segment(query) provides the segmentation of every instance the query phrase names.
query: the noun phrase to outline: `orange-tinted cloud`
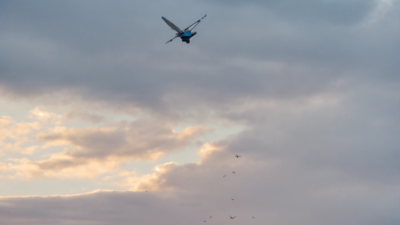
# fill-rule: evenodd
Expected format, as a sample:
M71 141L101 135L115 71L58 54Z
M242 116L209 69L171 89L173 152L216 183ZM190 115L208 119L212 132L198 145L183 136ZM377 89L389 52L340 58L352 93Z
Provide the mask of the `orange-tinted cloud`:
M122 163L131 160L155 160L166 154L182 149L190 143L196 135L205 131L204 127L189 127L179 131L175 131L167 124L162 123L158 121L136 121L134 122L122 122L114 124L104 128L69 128L58 126L47 132L45 131L38 133L36 137L38 141L44 142L43 146L32 146L24 151L35 151L35 148L49 148L53 146L59 146L64 147L65 151L53 154L48 159L36 161L33 161L26 158L18 159L13 159L9 164L10 170L15 171L15 176L29 178L51 177L66 178L93 178L101 174L109 172L116 172Z
M205 130L203 127L190 127L180 131L174 131L171 127L166 124L161 123L157 121L153 122L147 122L139 121L137 122L120 122L106 128L73 128L57 127L49 132L42 132L37 135L37 139L44 142L49 145L62 145L66 146L71 150L65 153L65 154L74 158L97 159L105 159L109 157L131 158L147 160L154 160L158 158L163 154L181 149L187 145L195 136Z
M36 150L36 146L28 146L33 140L32 133L40 129L41 129L41 125L37 121L29 122L18 122L14 121L11 117L7 116L3 116L0 120L0 155L7 151L15 152L19 152L23 154L32 154L32 152Z

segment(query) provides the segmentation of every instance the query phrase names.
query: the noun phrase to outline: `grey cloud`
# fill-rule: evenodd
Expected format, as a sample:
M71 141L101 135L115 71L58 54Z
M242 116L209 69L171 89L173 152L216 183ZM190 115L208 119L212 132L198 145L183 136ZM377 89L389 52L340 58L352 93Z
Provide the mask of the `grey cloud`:
M64 117L71 120L78 119L85 121L91 122L93 123L97 123L105 121L105 117L103 116L92 113L91 113L84 111L76 110L72 110L70 111L64 115Z
M260 7L264 7L268 13L273 13L279 17L284 19L297 20L309 22L326 22L341 25L346 25L356 23L362 21L373 9L377 1L370 0L368 1L359 0L345 1L346 0L332 1L318 1L320 0L294 1L289 0L281 1L262 1L258 0L246 1L238 1L219 0L210 2L214 2L222 3L228 6L235 4L249 6Z
M204 157L200 163L191 163L182 165L172 164L164 165L163 170L151 179L142 181L137 188L143 192L120 192L100 193L68 197L53 197L3 198L0 204L0 220L10 224L38 223L43 224L59 223L74 224L129 224L133 223L148 224L173 224L177 225L200 223L205 220L219 224L232 224L227 215L237 215L236 223L273 224L289 225L302 223L307 224L338 224L359 225L383 223L394 225L400 221L397 211L399 206L398 153L398 143L397 138L399 131L396 121L399 98L394 89L388 89L384 92L379 89L364 88L345 92L341 101L330 103L322 101L323 106L316 106L306 100L299 100L285 104L280 101L272 106L274 110L269 110L270 105L255 104L254 108L233 110L227 117L233 117L237 120L246 121L249 130L214 144L221 149ZM233 155L237 153L243 156L237 160ZM209 215L213 215L213 221L209 220ZM155 186L157 191L151 190Z
M0 220L10 224L52 224L56 223L75 224L155 224L159 223L178 225L200 223L206 219L208 223L231 224L228 215L238 215L236 222L258 224L272 223L286 225L303 223L308 224L350 224L354 225L383 223L388 224L396 224L400 219L395 209L399 208L397 186L391 186L359 182L334 171L316 170L282 161L252 159L251 155L243 155L243 158L237 159L228 151L220 151L213 154L201 164L192 164L169 166L168 171L160 175L156 181L161 186L161 190L171 187L175 188L174 193L156 192L110 192L64 197L50 197L2 198L0 206ZM237 171L236 175L229 174L223 179L222 174L231 172L232 168ZM214 215L210 221L209 215ZM233 196L235 201L230 201ZM255 216L255 220L250 217Z
M10 4L1 15L1 25L6 32L0 35L3 50L0 54L0 86L9 93L27 97L66 90L88 101L100 101L121 106L136 106L163 115L173 110L184 119L200 118L211 114L247 126L246 131L216 144L225 150L211 155L200 164L170 165L169 170L147 183L141 184L141 189L158 184L161 192L148 196L136 193L100 193L69 198L18 198L2 199L0 219L10 224L27 223L52 224L56 222L74 224L130 224L134 221L143 224L191 224L203 221L204 217L214 213L217 224L229 224L224 215L235 214L242 218L254 213L257 219L254 224L368 224L398 224L400 219L396 211L399 207L398 159L399 155L398 96L399 52L399 24L398 1L394 1L392 10L376 23L368 23L367 19L374 7L371 1L343 1L329 2L305 1L303 5L285 6L288 1L278 3L255 1L243 3L254 7L232 7L206 2L199 3L171 1L167 3L119 3L114 5L71 2L46 4L37 11L31 9L36 3L30 2L22 9ZM180 147L163 126L149 127L149 135L158 137L151 146L130 148L129 141L144 138L135 131L146 133L146 129L123 123L120 128L111 133L93 132L66 135L50 134L41 137L48 140L66 140L84 150L68 152L73 157L87 159L93 157L105 158L112 154L127 156L148 152L144 149ZM161 14L179 25L202 15L205 10L209 15L199 27L199 37L189 45L174 42L164 46L170 30L160 19ZM186 6L195 4L196 9L180 11L181 3ZM221 175L236 170L238 175L229 174L224 180ZM232 156L237 153L243 156L238 161ZM233 194L237 200L234 205L229 199ZM171 193L167 192L170 188L177 191ZM53 23L45 18L53 18Z
M384 91L380 88L363 87L356 90L347 90L339 101L330 103L328 97L317 106L305 99L287 103L281 101L275 104L259 103L249 109L234 109L227 115L246 122L250 129L216 144L222 149L203 159L202 164L166 165L166 172L138 186L140 191L156 185L160 190L174 190L178 194L196 195L199 202L204 199L210 201L209 206L223 211L236 212L241 216L257 212L257 218L267 218L259 224L271 223L280 224L298 224L300 220L305 224L375 224L383 221L389 224L396 224L400 219L397 214L400 184L398 178L400 169L398 164L400 143L398 139L400 132L398 125L399 97L395 86ZM243 158L235 159L234 154L239 154ZM229 202L230 197L235 197L235 203ZM231 171L237 171L234 176ZM209 208L203 205L201 209Z
M157 221L161 221L167 216L169 211L167 208L168 201L160 201L161 205L155 204L155 197L138 193L102 193L80 196L39 198L41 197L25 198L14 198L4 199L0 212L1 212L0 220L5 223L10 224L52 224L56 223L69 224L132 224L132 222L142 224L153 224ZM14 212L15 207L20 208L20 212ZM103 206L107 206L108 210L104 210ZM175 216L175 222L179 217ZM140 210L145 208L145 212ZM150 223L145 221L150 219ZM19 207L23 204L23 208ZM153 214L157 214L156 218ZM159 208L166 209L165 211Z
M44 142L43 145L46 149L55 146L61 146L65 151L50 154L46 156L46 159L29 159L25 158L10 160L8 166L15 176L22 178L94 178L102 174L115 171L121 168L124 163L131 161L155 161L168 154L180 151L189 146L197 146L202 142L194 142L195 138L200 134L204 133L207 129L201 126L193 126L178 130L173 130L174 124L160 120L145 120L143 119L132 122L121 121L104 127L86 128L76 128L56 127L52 130L40 132L36 135L37 141Z
M277 103L275 107L263 107L261 102L258 107L240 112L232 112L227 115L235 120L241 120L253 126L230 142L222 144L232 147L232 154L236 152L245 152L258 158L273 159L285 158L292 164L300 164L314 170L325 169L339 171L356 180L371 181L390 184L397 183L400 168L397 162L400 156L399 148L400 142L397 137L400 133L398 113L400 100L395 86L384 91L380 88L372 88L368 86L356 90L352 89L335 94L334 96L343 96L335 103L329 103L329 97L325 98L319 106L300 99L296 102L284 103Z
M134 106L165 112L181 105L212 104L234 103L243 98L268 98L293 97L304 94L311 95L345 77L354 77L365 83L377 79L397 82L398 66L394 59L399 57L398 31L394 27L398 26L398 15L390 13L375 25L364 26L360 23L353 23L343 26L317 23L318 17L305 23L289 22L266 13L265 8L251 9L230 8L221 11L222 6L203 3L195 3L198 8L191 13L187 12L177 15L173 13L169 18L178 24L195 18L210 9L209 17L198 28L202 38L188 46L175 42L164 46L164 38L168 39L170 30L159 17L166 13L154 7L156 3L168 10L182 3L178 0L167 4L159 2L152 4L143 2L110 4L106 2L70 2L66 3L44 2L7 3L3 10L1 24L5 31L1 36L4 50L0 56L2 62L0 79L4 90L25 97L55 93L62 90L81 97L88 101L100 101L115 105ZM328 4L338 4L345 9L350 4L349 10L353 10L353 5L359 5L361 9L373 3L352 2L326 3L310 1L304 4L316 3L316 8L306 7L312 12ZM254 72L252 62L259 62L256 66L275 64L280 68L266 66ZM244 60L241 66L237 60Z
M113 161L115 157L125 160L133 159L152 160L159 158L163 154L173 152L183 148L190 144L195 136L205 131L203 127L193 127L180 131L173 131L171 127L163 123L153 122L137 121L135 122L121 122L109 128L88 128L64 130L38 134L38 139L50 144L61 141L69 146L70 151L63 153L71 158L65 159L51 159L32 163L39 166L43 170L58 170L70 167L78 166L90 162L91 160L100 161Z

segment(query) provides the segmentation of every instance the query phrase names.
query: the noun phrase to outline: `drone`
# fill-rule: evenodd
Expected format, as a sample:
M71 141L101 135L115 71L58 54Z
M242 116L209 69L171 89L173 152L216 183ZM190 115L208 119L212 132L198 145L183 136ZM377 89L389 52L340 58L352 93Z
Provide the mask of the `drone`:
M188 44L190 43L190 39L198 33L194 31L192 33L192 31L207 15L207 14L189 26L182 31L182 30L170 21L164 17L161 18L167 23L168 27L169 26L174 30L177 32L175 37L165 43L166 44L173 41L175 38L180 37L182 41L182 42L186 42Z

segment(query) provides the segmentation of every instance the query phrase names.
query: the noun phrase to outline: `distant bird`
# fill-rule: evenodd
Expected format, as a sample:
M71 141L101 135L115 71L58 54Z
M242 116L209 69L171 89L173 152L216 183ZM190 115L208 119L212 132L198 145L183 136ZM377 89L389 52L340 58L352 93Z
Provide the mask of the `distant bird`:
M212 218L212 216L209 217Z
M207 222L205 220L202 222Z
M252 216L253 219L256 217Z
M231 198L231 200L236 200L232 198Z
M227 175L222 176L225 177Z
M230 217L230 219L235 219L237 217L235 216L233 217L229 215Z
M234 170L232 173L235 174L236 174Z
M237 158L242 157L236 154L235 157Z

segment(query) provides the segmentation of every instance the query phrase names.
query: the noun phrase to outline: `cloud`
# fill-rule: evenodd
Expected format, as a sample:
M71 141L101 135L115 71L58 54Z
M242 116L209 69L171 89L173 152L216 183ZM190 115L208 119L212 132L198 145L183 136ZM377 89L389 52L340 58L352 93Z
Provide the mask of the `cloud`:
M0 163L0 172L8 171L8 168L6 164L2 163Z
M64 127L55 127L51 132L42 132L37 134L38 140L45 142L42 148L48 148L52 146L65 146L67 151L51 154L50 158L45 160L33 161L25 158L13 160L15 161L8 166L15 172L17 177L28 178L51 178L55 177L60 178L93 178L102 174L116 172L120 167L122 163L133 160L155 160L166 154L178 151L188 146L192 141L195 136L205 131L204 127L191 127L178 131L172 130L167 124L163 124L156 121L138 121L134 122L121 122L107 128L84 128L78 129L74 128L68 129ZM30 148L35 148L38 146L33 146Z
M161 123L157 121L137 121L135 122L119 122L108 128L88 128L76 129L74 128L68 129L64 127L56 127L53 131L40 133L37 136L38 139L48 144L59 145L68 145L72 150L66 154L79 158L107 158L108 156L127 157L135 157L138 159L156 159L162 154L169 152L175 151L184 147L191 141L194 136L205 130L203 127L189 127L180 131L175 131L166 124Z
M36 108L30 111L30 118L33 119L46 123L59 124L61 124L63 117L54 113L49 112L41 110L39 107L36 107Z
M324 222L329 225L338 223L359 225L364 224L375 224L379 221L395 225L400 219L395 210L399 205L397 201L398 195L397 187L378 183L360 182L347 177L345 173L338 173L333 170L316 170L290 163L283 158L278 162L256 158L246 155L239 159L235 158L230 149L235 146L229 146L219 151L213 151L203 163L193 163L181 165L170 163L157 166L154 175L148 175L135 192L115 192L103 191L71 196L27 197L15 197L1 198L0 211L1 220L10 224L36 223L47 224L57 223L78 224L129 224L133 222L143 224L185 224L200 223L204 220L223 225L232 223L227 216L235 214L238 222L260 224L270 223L286 225L296 224L300 219L309 224L317 224ZM237 174L230 173L233 168Z
M172 127L178 125L168 121L151 118L142 118L138 117L133 121L110 122L96 127L74 128L74 124L69 128L61 125L71 126L68 115L56 114L37 107L30 111L28 117L32 122L16 122L11 117L3 116L1 120L0 135L0 143L2 154L6 154L4 160L8 163L9 177L18 179L55 178L95 178L100 175L120 171L123 164L132 161L155 161L168 154L180 151L194 144L194 140L201 134L205 133L207 129L201 126L188 126L175 131ZM48 153L40 156L39 151ZM5 152L13 152L12 156ZM32 155L28 157L21 155ZM108 121L113 120L108 117Z
M2 127L10 124L11 122L12 124L12 118L7 116L2 116L2 118L0 120L0 126L2 126Z
M375 0L370 0L366 1L358 0L347 1L343 0L335 1L327 1L309 0L300 2L296 1L288 0L276 2L277 1L263 1L255 0L243 2L239 1L234 1L219 0L215 1L209 1L215 3L220 3L229 6L236 5L234 4L264 8L267 12L272 13L285 20L298 21L304 21L310 23L317 23L322 22L331 23L339 25L350 25L362 21L373 9L375 5Z
M7 116L3 116L0 120L0 154L6 152L6 151L11 152L19 152L23 154L32 154L32 152L36 150L34 146L26 147L32 144L32 140L30 137L38 130L42 128L40 124L36 121L30 122L15 122L12 118Z
M68 112L64 115L66 119L71 119L69 120L78 119L85 121L88 121L93 123L97 123L102 122L105 120L104 116L99 115L91 113L84 111L76 110L76 109Z
M397 150L399 129L393 122L397 116L396 111L399 99L395 89L365 86L338 93L327 93L307 98L301 98L284 101L264 101L250 102L245 106L228 110L225 116L236 121L246 121L247 130L218 142L205 144L197 151L201 158L199 162L183 164L169 162L156 166L153 173L140 176L133 172L124 171L111 176L111 181L118 176L117 185L131 188L131 192L98 192L72 196L26 197L2 198L0 206L0 219L9 224L39 223L44 224L64 223L77 224L130 224L134 221L143 224L186 224L201 223L205 220L223 225L232 223L227 216L235 215L238 222L260 224L270 223L286 225L297 224L300 220L308 224L334 224L371 225L382 221L387 224L397 224L400 220L397 212L399 193ZM82 168L63 166L59 169L43 170L39 172L55 173L50 176L61 177L77 174L88 177L93 174L89 169L113 171L105 164L92 164L98 168L86 165ZM72 142L75 131L93 131L89 129L63 129L51 132L48 141L66 140L70 143L85 143L84 141ZM180 132L164 132L178 139L194 133L190 129ZM129 127L142 127L138 123L116 123ZM240 154L242 158L236 159L234 154ZM60 154L59 159L64 160L65 155ZM58 160L55 155L51 160Z
M35 153L37 146L57 149L43 156L11 157L0 168L15 173L14 178L90 179L104 175L100 178L131 190L127 192L100 192L69 196L2 198L0 205L0 221L9 224L187 224L201 223L211 215L215 224L275 224L349 224L353 225L398 224L399 192L399 128L398 124L399 104L399 0L383 7L375 1L272 1L198 1L143 1L111 3L104 1L92 1L1 3L0 24L4 31L0 35L0 90L4 98L66 108L66 114L43 112L40 106L32 111L32 119L42 123L18 123L7 117L0 119L2 151L14 140L25 141L24 136L35 136L43 145L32 143L25 151ZM204 141L198 152L201 159L197 162L177 164L172 157L159 162L152 173L144 174L122 167L123 163L154 160L192 145L200 146L195 139L205 131L206 123L214 124L225 121L245 128L239 134L229 135L218 141ZM199 38L188 45L175 42L165 45L171 31L159 17L166 16L179 26L203 16L205 11L209 15L197 29ZM123 121L104 116L106 111L123 112L137 120ZM83 128L83 120L97 124ZM238 215L237 220L229 220L228 215ZM183 124L186 129L173 130ZM36 130L35 125L46 127ZM236 160L235 153L243 156Z
M48 160L40 161L32 161L26 158L16 159L12 162L8 164L9 170L15 172L14 174L9 176L10 178L25 179L51 178L64 179L82 179L86 178L93 179L102 174L116 172L120 167L120 160L109 160L105 161L76 159L60 154L53 154Z
M67 4L55 3L27 3L23 7L8 2L7 12L2 15L6 32L0 37L4 42L2 74L0 79L5 96L16 95L23 99L64 93L69 103L81 98L89 102L99 102L120 108L135 108L165 116L172 112L181 116L182 111L197 110L200 104L214 108L229 104L240 104L247 98L291 98L301 95L313 95L346 77L356 79L360 82L371 82L378 77L380 81L396 81L399 68L395 59L399 58L397 28L396 1L381 22L365 27L363 22L376 7L374 1L312 1L301 2L287 1L278 3L253 1L243 4L263 7L233 7L221 10L234 3L225 1L223 5L205 2L197 3L195 11L182 13L171 19L175 22L183 21L209 10L209 16L199 28L202 36L200 48L196 43L171 49L160 35L147 35L157 30L164 29L167 35L170 30L159 17L167 11L154 10L153 5L146 2L109 4L105 2L88 3L72 2ZM169 4L158 2L160 8L166 10L185 3L181 1L174 1ZM220 34L230 38L216 39L214 34ZM63 8L63 13L53 14L54 10ZM53 24L46 21L46 17L52 17ZM81 13L89 8L90 14ZM152 13L142 13L146 8ZM54 98L52 102L59 102L59 98ZM141 30L140 35L133 30ZM70 15L76 15L72 21ZM319 24L326 20L328 24ZM307 22L296 23L303 20Z

